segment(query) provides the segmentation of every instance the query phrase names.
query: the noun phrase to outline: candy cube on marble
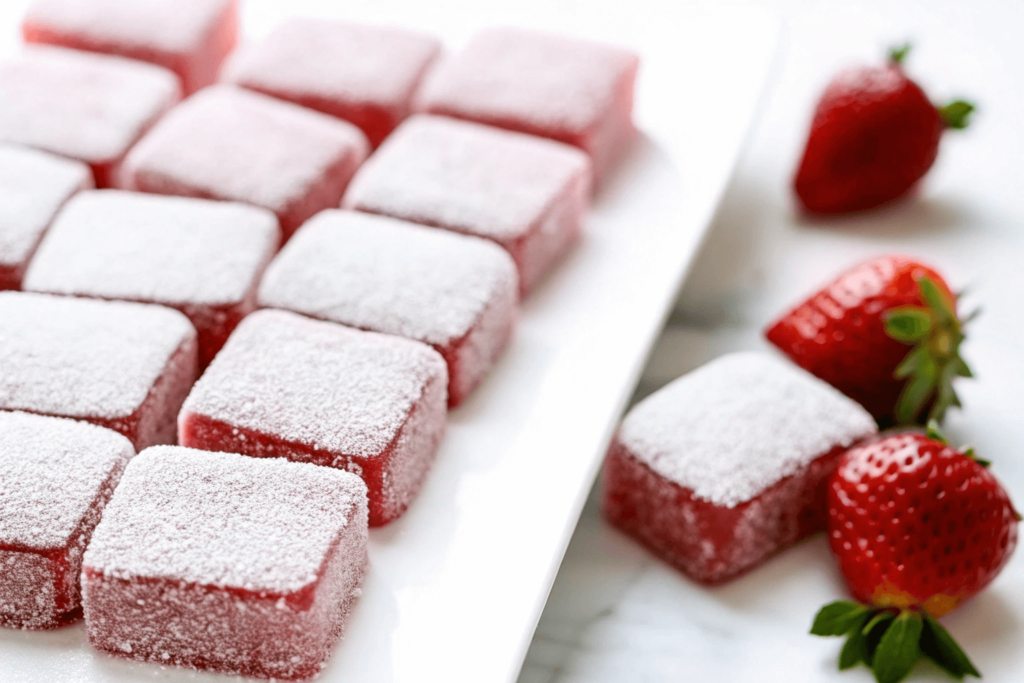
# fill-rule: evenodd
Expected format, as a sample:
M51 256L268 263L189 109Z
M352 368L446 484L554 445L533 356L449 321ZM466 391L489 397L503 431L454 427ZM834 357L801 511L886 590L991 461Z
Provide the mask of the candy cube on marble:
M519 268L521 293L528 293L559 260L577 238L588 202L591 164L584 154L568 145L464 121L435 116L417 115L405 121L376 151L355 176L344 198L343 207L384 215L489 239L506 248Z
M274 211L279 219L285 240L313 214L338 204L352 175L368 154L368 144L362 132L350 123L286 102L229 85L220 85L201 90L167 114L133 149L125 161L119 178L121 188L153 193L245 202Z
M602 501L604 517L696 581L707 584L720 584L750 569L810 533L825 528L825 485L846 448L876 432L875 422L862 407L805 371L767 354L748 352L725 355L678 379L640 402L626 415L604 463Z
M554 35L511 28L495 28L478 33L457 56L442 63L426 78L417 107L423 111L464 119L553 139L581 148L592 157L595 178L600 182L608 173L635 134L632 118L633 90L640 59L634 54L612 46Z
M96 186L105 187L112 185L118 167L128 150L157 119L177 102L180 96L180 87L174 74L160 67L118 57L45 46L28 46L19 55L0 63L0 141L32 147L86 163L92 169Z
M80 576L83 553L127 462L136 454L127 438L110 430L83 422L16 412L0 411L0 626L27 629L48 629L62 626L81 618Z
M175 418L197 375L197 353L196 332L186 317L177 311L157 305L57 296L24 292L0 292L0 410L17 410L83 420L106 427L126 436L137 450L156 444L175 442Z
M20 289L26 267L44 233L61 207L74 193L93 186L92 174L86 165L39 151L14 145L0 144L0 290Z
M515 264L505 250L489 241L380 216L342 210L324 211L306 223L273 261L259 289L260 306L284 309L366 330L402 336L432 345L448 362L448 398L451 408L459 404L481 381L511 338L518 312L518 281Z
M369 492L369 525L381 526L403 514L425 479L447 426L447 369L443 358L431 346L399 337L361 331L279 310L260 310L244 319L187 397L179 416L179 442L182 446L262 457L278 457L352 471L366 482Z
M240 49L228 62L224 79L241 86L347 120L360 127L375 147L411 112L413 97L424 75L441 52L441 43L431 35L390 27L364 25L322 19L292 18L281 24L261 42Z
M359 592L366 561L367 529L366 486L357 476L337 470L278 459L255 459L236 454L207 452L172 446L158 446L142 452L129 464L85 554L82 576L82 599L89 641L96 649L123 658L257 677L291 680L309 678L321 670L340 636Z
M25 41L116 55L158 65L176 73L187 95L215 82L221 63L237 42L238 26L238 2L232 0L34 0L23 19L22 32Z
M276 251L280 237L276 218L271 212L245 204L107 190L80 193L64 207L43 240L25 276L24 290L162 304L184 312L198 332L199 367L207 366L239 321L256 308L256 290L263 271Z

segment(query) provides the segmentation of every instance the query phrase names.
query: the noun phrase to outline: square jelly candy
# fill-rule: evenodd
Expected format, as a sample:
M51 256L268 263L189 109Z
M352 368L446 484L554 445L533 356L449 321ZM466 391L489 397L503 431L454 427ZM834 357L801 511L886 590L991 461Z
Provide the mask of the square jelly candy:
M341 210L324 211L306 223L273 261L259 289L260 305L288 310L366 330L397 335L430 344L442 354L448 365L450 407L458 405L486 375L511 337L518 310L518 281L514 263L503 249L489 241L380 216Z
M0 144L0 290L20 289L25 270L41 238L60 208L69 197L80 190L92 187L93 181L89 168L82 163L60 158L47 153L14 145Z
M349 121L361 128L375 147L411 112L413 97L424 75L441 52L441 43L430 35L389 27L364 25L322 19L292 18L281 24L262 41L242 48L230 59L226 71L226 80L253 90L317 110Z
M81 618L80 575L83 553L128 460L136 454L129 440L113 431L82 422L17 412L0 411L0 626L28 629L56 628Z
M589 196L590 164L586 156L569 145L449 118L419 115L408 119L382 144L358 172L344 198L344 207L442 228L495 241L509 252L519 268L521 290L528 293L559 260L578 236Z
M85 554L82 573L82 600L89 642L99 650L125 658L227 673L290 680L311 677L320 671L341 633L358 593L366 562L367 526L366 487L356 475L314 465L165 446L144 450L129 464Z
M190 393L179 416L179 443L184 446L264 457L280 457L351 471L361 476L369 488L369 525L381 526L401 515L418 491L432 463L446 427L447 371L443 358L433 348L413 340L357 330L283 311L261 310L244 319Z
M748 352L723 356L665 386L635 406L625 417L606 458L603 476L602 508L606 518L692 578L706 584L719 584L749 569L808 534L825 527L825 483L846 448L877 431L873 419L862 407L802 370L766 354Z
M22 22L22 33L26 42L49 44L70 48L111 54L156 64L174 72L182 82L186 95L215 82L222 61L236 44L238 31L238 1L232 0L33 0Z
M419 106L422 111L465 119L549 138L579 147L592 157L596 179L603 179L634 135L632 120L633 89L639 62L637 55L608 45L542 33L509 28L497 28L481 32L470 41L461 53L441 64L425 81Z
M145 192L244 202L271 210L277 215L286 239L306 220L320 210L337 206L350 179L368 153L368 144L362 132L350 123L295 105L226 84L204 89L172 110L136 145L126 159L120 177L121 187Z
M256 308L256 288L264 268L276 251L280 238L277 221L272 212L245 204L107 190L80 193L64 207L41 244L25 277L24 290L155 303L178 309L190 319L198 333L200 368L207 365L242 318Z
M97 187L112 185L118 167L127 151L157 119L179 100L180 88L174 75L163 68L117 57L44 46L32 46L24 49L21 54L0 63L0 141L32 147L83 162L91 166Z
M177 311L154 305L19 292L0 292L0 410L17 410L85 420L115 430L128 438L137 450L154 444L175 442L175 416L197 376L196 332L186 317Z

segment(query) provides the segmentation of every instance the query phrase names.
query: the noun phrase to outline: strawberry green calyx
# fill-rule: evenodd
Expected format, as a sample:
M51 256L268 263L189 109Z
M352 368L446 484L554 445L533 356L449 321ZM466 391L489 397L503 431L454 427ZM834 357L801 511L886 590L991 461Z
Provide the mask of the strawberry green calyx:
M906 380L896 406L896 419L899 424L920 424L929 420L942 421L948 408L952 406L960 407L961 403L953 387L955 377L974 377L971 371L959 353L960 345L964 338L963 326L974 314L963 320L958 319L955 310L955 298L943 287L939 287L930 277L922 276L917 280L923 306L899 306L884 313L884 328L887 336L914 347L893 372L896 379ZM926 415L921 415L929 402L931 406Z
M896 683L906 677L920 658L927 658L955 678L961 679L966 675L981 676L970 660L948 632L926 611L913 609L879 608L852 601L837 601L824 606L816 616L809 633L820 636L846 636L846 641L840 654L839 669L845 670L863 663L871 669L878 683Z
M888 52L889 59L892 64L899 65L904 61L911 48L911 43L905 43L902 45L891 48Z
M961 130L967 128L969 123L968 116L977 109L973 104L964 100L955 100L941 107L937 107L937 111L946 128L956 130Z
M930 439L938 442L949 447L950 441L940 429L937 421L932 419L928 421L926 428L926 436ZM991 466L991 462L978 456L972 446L960 447L959 452L964 456L973 460L986 469Z

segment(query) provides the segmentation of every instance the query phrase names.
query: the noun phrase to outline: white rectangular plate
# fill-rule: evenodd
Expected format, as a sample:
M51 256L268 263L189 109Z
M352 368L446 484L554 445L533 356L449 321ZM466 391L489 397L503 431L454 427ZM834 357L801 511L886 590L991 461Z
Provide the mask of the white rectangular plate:
M643 132L617 174L596 198L581 244L559 269L525 304L516 339L484 386L450 417L449 433L423 491L402 519L370 534L371 565L354 615L320 680L473 683L514 681L551 585L614 426L722 194L755 110L775 51L779 28L773 17L755 9L739 14L642 2L608 4L561 1L485 3L445 2L246 2L245 35L258 36L289 14L319 15L398 24L434 32L456 47L481 26L508 24L542 28L624 44L641 53L642 67L637 94L637 121ZM113 659L90 651L81 625L52 632L0 631L0 668L4 682L33 681L224 680L216 676ZM4 54L16 50L17 24L25 2L13 2L0 9Z

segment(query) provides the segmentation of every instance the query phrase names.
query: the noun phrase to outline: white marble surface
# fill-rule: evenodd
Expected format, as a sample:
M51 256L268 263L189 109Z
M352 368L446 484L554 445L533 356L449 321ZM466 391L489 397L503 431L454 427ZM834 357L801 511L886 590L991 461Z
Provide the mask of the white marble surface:
M953 440L975 444L1019 504L1024 506L1024 459L1018 427L1024 407L1021 308L1024 301L1024 203L1020 167L1024 154L1024 43L1018 39L1024 20L1024 5L1014 2L829 2L771 0L787 26L775 80L699 261L649 362L637 394L642 395L711 358L735 349L768 348L759 331L771 317L851 262L883 251L903 251L933 260L956 286L971 286L970 301L982 304L985 314L972 325L965 351L979 379L961 384L966 411L952 414L947 424ZM592 493L558 576L520 676L520 683L568 683L718 681L871 681L866 668L841 674L834 669L841 641L807 636L813 606L844 595L822 534L808 540L745 577L717 590L700 589L602 521ZM796 214L789 187L814 102L825 82L843 64L880 60L887 46L909 39L915 44L907 67L937 101L966 94L980 105L969 132L947 135L939 160L917 196L899 206L855 217L810 223ZM1020 551L990 589L943 620L990 682L1024 680L1024 551ZM909 680L949 680L934 668L920 665ZM715 103L700 102L711 117Z

